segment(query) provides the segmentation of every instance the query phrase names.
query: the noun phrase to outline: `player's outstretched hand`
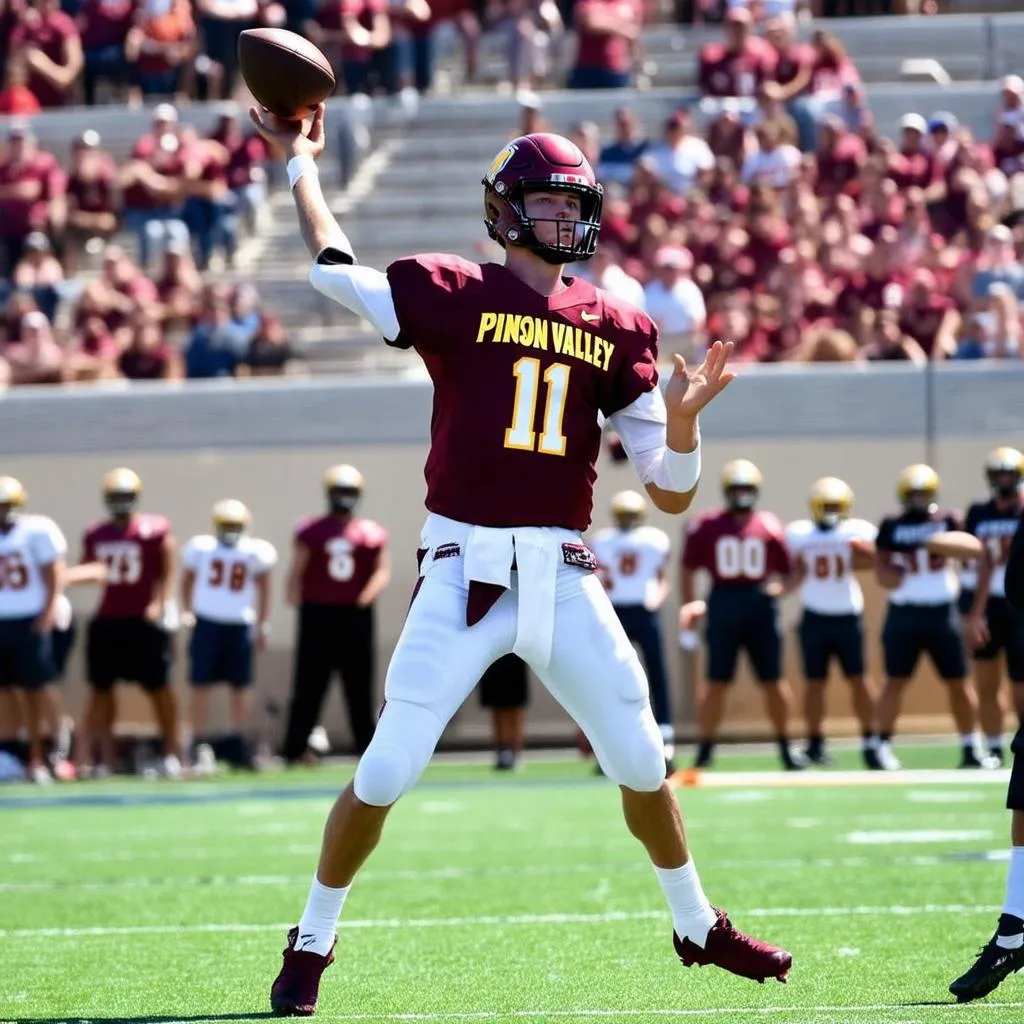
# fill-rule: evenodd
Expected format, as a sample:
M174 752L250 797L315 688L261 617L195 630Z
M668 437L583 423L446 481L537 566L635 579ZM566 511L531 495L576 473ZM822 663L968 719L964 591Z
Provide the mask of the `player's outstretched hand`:
M263 108L254 106L250 108L250 117L262 138L266 141L274 155L280 158L289 159L303 154L317 160L325 148L326 139L324 126L325 106L322 102L316 108L308 125L306 121L291 121L277 116Z
M674 357L674 370L666 389L665 397L668 415L692 419L735 378L736 374L726 368L735 344L730 342L715 341L709 349L703 362L695 371L688 371L684 357L676 353Z

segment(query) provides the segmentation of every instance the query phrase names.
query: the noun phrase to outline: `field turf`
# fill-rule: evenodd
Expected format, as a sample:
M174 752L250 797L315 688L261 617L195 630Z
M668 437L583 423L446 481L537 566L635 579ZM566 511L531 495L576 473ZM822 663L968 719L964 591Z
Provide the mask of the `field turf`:
M1024 1019L1024 978L1012 977L986 1001L957 1007L946 990L992 933L1002 899L1009 824L1002 773L915 772L898 781L818 771L811 786L773 774L713 773L708 784L679 790L698 866L711 899L729 910L736 925L789 948L796 958L788 984L756 985L711 968L683 968L671 953L671 925L650 865L621 823L616 789L579 761L533 759L517 775L495 777L486 765L437 764L391 816L382 845L354 886L340 929L336 963L325 975L318 1018L325 1021L661 1022L804 1024L1020 1024ZM269 1017L267 997L288 927L297 920L316 859L325 812L352 769L336 768L176 783L124 780L40 790L22 786L0 787L0 1021L160 1022L245 1021ZM954 750L921 746L899 750L908 768L944 768L956 762ZM770 755L723 755L723 769L775 769ZM858 766L851 750L839 768Z

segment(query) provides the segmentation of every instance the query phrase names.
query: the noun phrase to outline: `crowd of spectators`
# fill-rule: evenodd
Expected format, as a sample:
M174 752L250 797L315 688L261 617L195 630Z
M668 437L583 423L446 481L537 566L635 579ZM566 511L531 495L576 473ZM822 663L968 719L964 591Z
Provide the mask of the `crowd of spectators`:
M292 357L281 322L262 305L252 285L229 286L203 279L206 268L232 265L241 233L256 220L266 194L265 151L257 135L243 133L235 110L225 109L208 137L201 137L192 126L180 123L175 107L163 103L155 108L152 125L120 164L103 147L99 134L90 128L76 137L67 156L49 152L36 138L29 122L14 121L0 149L0 384L51 383L116 378L149 379L282 372ZM97 274L83 273L97 261Z
M661 328L668 350L700 349L709 335L737 342L737 359L747 361L823 361L1024 358L1021 342L1024 283L1024 81L1014 75L1003 78L989 138L978 139L948 112L909 113L901 119L898 139L880 137L856 68L826 31L805 48L793 42L793 19L786 14L767 20L764 37L754 36L745 10L726 16L726 45L711 44L701 55L704 96L699 105L673 112L652 138L628 108L617 109L607 138L596 123L576 123L570 133L591 160L606 191L599 255L579 269L604 287L647 308ZM539 97L528 97L520 129L538 130L547 126Z
M548 83L578 88L614 88L633 83L641 57L641 26L657 20L718 21L740 11L756 20L771 11L805 9L816 14L893 13L893 0L731 0L681 0L676 6L655 0L0 0L0 114L33 114L42 109L83 103L232 98L239 80L236 41L243 29L260 26L286 27L303 34L321 46L336 67L340 93L397 93L410 89L425 93L435 86L437 44L443 33L461 38L467 83L478 79L481 41L487 35L500 48L505 60L507 81L516 89Z

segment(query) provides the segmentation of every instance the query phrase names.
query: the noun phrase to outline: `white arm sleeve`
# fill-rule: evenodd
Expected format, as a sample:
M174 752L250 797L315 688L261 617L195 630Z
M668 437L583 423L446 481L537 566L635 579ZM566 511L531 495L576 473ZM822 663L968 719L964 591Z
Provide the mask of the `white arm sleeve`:
M401 331L387 275L373 268L347 264L327 264L313 263L309 277L310 283L317 291L354 312L371 323L387 341L394 341Z
M664 490L685 493L697 485L700 474L700 438L694 453L677 453L668 451L666 440L667 414L663 394L658 386L636 398L633 403L607 417L619 436L626 453L644 484L652 484Z

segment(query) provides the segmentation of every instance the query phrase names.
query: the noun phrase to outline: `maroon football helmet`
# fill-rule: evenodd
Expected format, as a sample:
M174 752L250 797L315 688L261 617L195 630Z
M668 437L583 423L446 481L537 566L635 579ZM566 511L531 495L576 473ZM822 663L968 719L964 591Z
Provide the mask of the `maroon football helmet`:
M485 220L488 235L504 247L515 245L530 249L551 264L561 264L590 258L596 252L603 200L603 190L586 158L578 147L566 138L551 133L537 133L517 138L504 147L495 158L483 180ZM566 191L578 196L581 204L580 219L574 222L572 242L549 245L541 243L533 230L537 219L527 216L524 202L526 194L532 191Z

